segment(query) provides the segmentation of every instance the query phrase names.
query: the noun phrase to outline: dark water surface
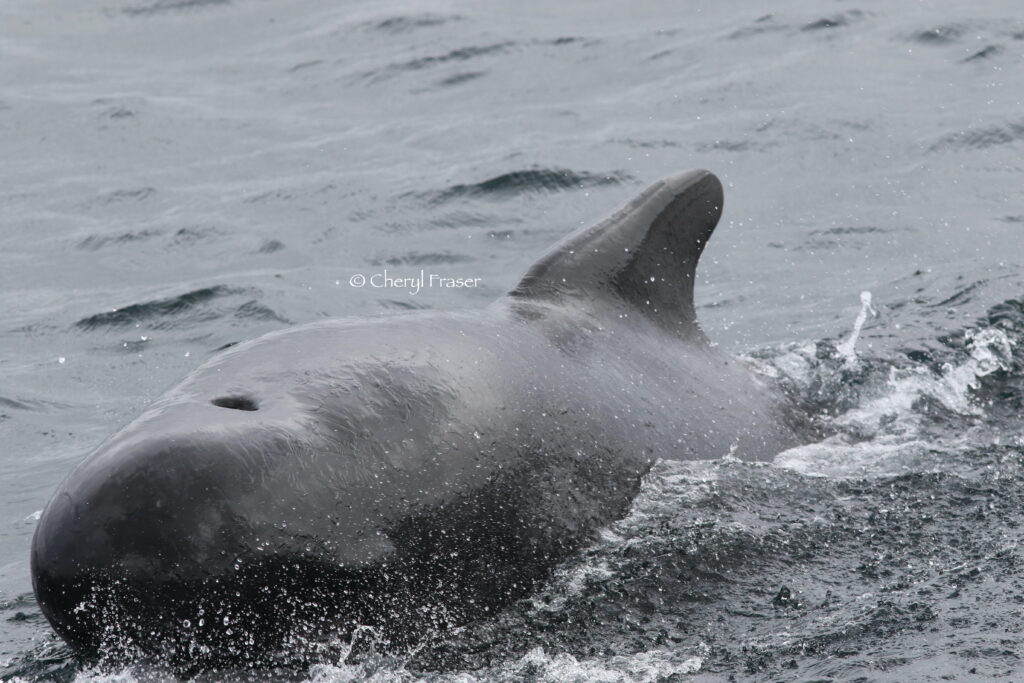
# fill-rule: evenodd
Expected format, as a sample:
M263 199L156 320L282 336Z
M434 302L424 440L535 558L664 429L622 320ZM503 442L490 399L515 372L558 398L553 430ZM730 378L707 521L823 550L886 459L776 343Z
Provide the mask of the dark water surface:
M429 642L408 657L377 655L369 632L351 653L341 643L267 679L494 681L1022 680L1024 670L1024 228L1024 10L1015 2L792 1L767 5L755 2L335 2L296 0L4 0L0 13L0 677L156 681L170 676L156 664L85 669L54 639L31 594L27 554L36 516L61 478L104 438L223 345L321 317L482 306L511 287L540 251L575 227L599 218L661 175L692 167L710 168L726 183L726 214L702 261L697 292L700 319L711 338L781 381L835 436L756 466L708 452L706 462L657 464L629 516L561 568L543 591L494 618ZM350 287L350 277L387 272L480 278L474 289ZM852 353L847 341L867 289L875 307ZM208 680L248 674L216 671Z

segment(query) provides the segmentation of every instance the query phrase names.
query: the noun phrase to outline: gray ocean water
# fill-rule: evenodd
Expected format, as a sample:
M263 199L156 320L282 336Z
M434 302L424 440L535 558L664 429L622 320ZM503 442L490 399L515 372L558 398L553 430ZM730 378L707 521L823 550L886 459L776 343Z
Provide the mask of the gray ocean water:
M211 672L205 679L348 681L1024 681L1024 10L1018 2L885 2L870 0L758 2L570 0L551 2L236 0L4 0L0 5L0 651L0 679L165 680L173 675L156 664L82 665L53 635L32 598L27 556L35 519L59 481L97 444L223 345L323 317L387 315L414 308L480 308L512 287L540 251L577 226L597 220L662 175L697 166L713 170L726 184L726 212L698 272L698 314L709 337L781 383L833 436L760 465L712 453L704 461L655 465L629 515L559 569L544 590L491 619L436 637L405 657L376 652L372 640L303 653L302 664L269 672ZM425 274L479 279L475 287L412 289L349 284L386 271L397 278ZM865 290L872 296L857 343L850 344Z

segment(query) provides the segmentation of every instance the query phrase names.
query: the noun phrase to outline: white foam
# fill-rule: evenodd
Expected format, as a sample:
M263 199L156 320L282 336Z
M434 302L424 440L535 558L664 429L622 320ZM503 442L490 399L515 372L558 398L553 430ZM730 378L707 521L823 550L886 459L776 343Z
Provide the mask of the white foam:
M542 647L535 648L515 662L504 666L497 672L499 680L518 679L529 673L530 680L548 683L618 683L623 682L654 683L674 675L693 674L699 672L709 651L708 647L702 644L697 653L690 653L661 650L652 650L624 656L614 656L603 659L580 659L568 654L549 655ZM459 679L467 682L473 678Z
M775 466L793 470L808 476L841 477L878 476L893 476L912 471L929 471L930 467L931 450L925 442L917 440L902 442L892 439L875 440L850 444L844 441L844 437L836 436L819 442L792 448L777 455L773 462Z
M308 683L375 683L387 683L410 682L423 680L401 667L384 666L374 667L363 664L338 664L334 665L320 664L310 668L307 679Z
M476 683L480 681L529 680L542 683L655 683L675 675L687 675L699 672L710 650L707 645L701 643L696 652L654 650L599 659L579 659L567 653L550 654L542 647L534 648L518 659L495 667L478 671L447 674L432 674L423 679L400 667L385 666L373 670L364 665L318 665L310 669L308 681L312 683L350 683L359 682L382 683L389 682Z
M605 561L595 565L571 563L563 566L556 573L553 584L559 586L560 592L553 596L547 592L535 594L530 600L534 610L541 611L556 612L562 609L568 599L582 595L588 584L597 581L604 581L613 577L614 573ZM598 541L603 545L608 545L621 543L622 539L610 531L609 534Z
M837 418L835 422L838 426L857 429L865 434L877 434L882 428L891 433L903 433L912 438L917 435L921 415L912 408L921 398L930 398L951 412L963 416L983 416L983 409L973 399L972 391L978 388L982 378L1000 370L1009 370L1012 366L1012 352L1013 342L1003 330L995 328L985 328L978 330L968 330L966 336L967 358L956 364L946 363L938 375L919 365L904 369L891 368L887 385L883 393Z

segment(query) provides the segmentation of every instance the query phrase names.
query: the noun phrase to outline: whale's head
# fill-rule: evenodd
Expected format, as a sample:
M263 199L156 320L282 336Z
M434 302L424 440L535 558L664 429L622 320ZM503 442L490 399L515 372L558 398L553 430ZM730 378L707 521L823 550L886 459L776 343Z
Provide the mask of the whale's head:
M263 650L309 625L329 619L349 626L377 622L402 611L415 582L428 580L423 564L423 534L418 529L414 499L434 509L444 505L444 481L454 477L437 467L429 498L410 488L411 475L429 469L453 399L445 378L414 357L384 363L365 351L363 342L389 330L338 325L300 328L242 345L212 360L98 448L59 487L38 522L31 553L34 587L41 609L59 634L82 651L93 652L107 645L120 650L136 645L149 652L157 645L172 656L214 655ZM332 362L322 350L332 349Z

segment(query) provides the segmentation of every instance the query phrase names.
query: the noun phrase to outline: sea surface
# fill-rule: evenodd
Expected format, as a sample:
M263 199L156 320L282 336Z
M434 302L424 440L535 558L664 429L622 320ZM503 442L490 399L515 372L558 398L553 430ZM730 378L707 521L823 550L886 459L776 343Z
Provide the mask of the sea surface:
M267 672L211 671L203 680L388 681L1024 681L1024 21L1020 2L730 1L198 0L1 0L0 31L0 679L139 682L174 679L159 663L82 664L54 637L32 596L28 557L35 520L59 481L99 443L223 345L325 317L390 315L421 308L479 308L508 291L542 251L574 228L599 219L661 176L698 166L713 170L726 184L725 215L700 264L697 313L710 338L780 383L831 436L756 465L713 452L697 463L659 462L627 516L559 568L543 590L492 618L428 640L406 655L378 651L373 633L304 656L302 664ZM400 278L434 274L478 280L472 288L352 286L383 271Z

